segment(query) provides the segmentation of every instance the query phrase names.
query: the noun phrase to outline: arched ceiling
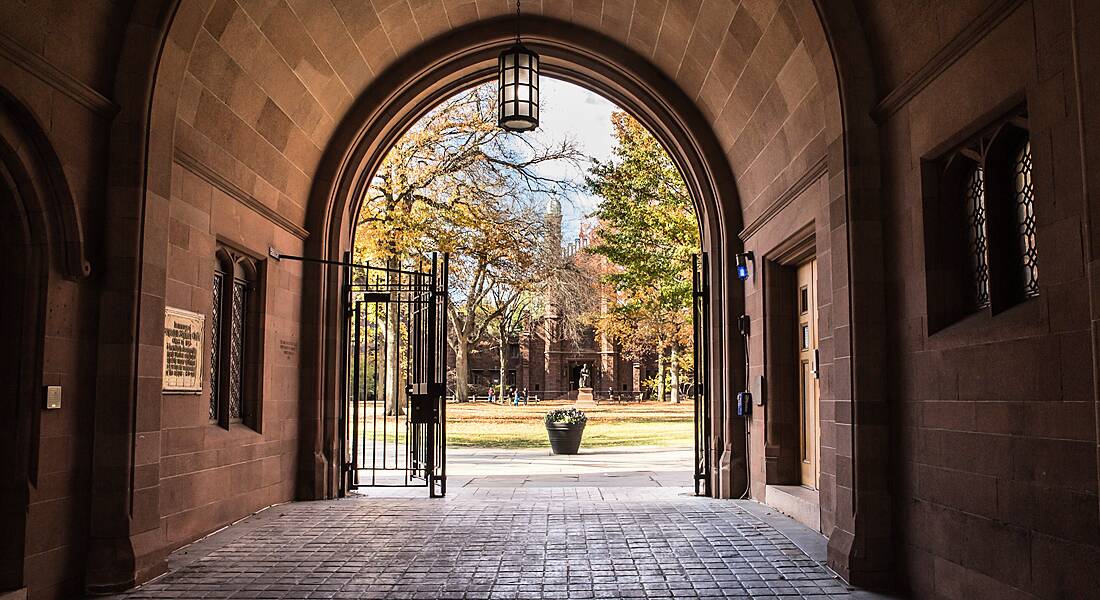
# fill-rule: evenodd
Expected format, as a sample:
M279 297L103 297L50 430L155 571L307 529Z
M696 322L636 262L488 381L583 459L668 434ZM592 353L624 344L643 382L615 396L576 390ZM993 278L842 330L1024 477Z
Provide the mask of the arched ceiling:
M331 136L354 103L386 69L400 65L399 57L436 36L473 22L511 15L516 5L504 0L214 0L194 41L178 105L175 138L176 151L198 160L294 223L303 224L311 181ZM571 0L523 2L523 11L578 24L608 34L650 60L692 99L715 131L737 179L746 220L766 207L766 200L784 191L825 154L823 106L814 62L828 52L812 0Z

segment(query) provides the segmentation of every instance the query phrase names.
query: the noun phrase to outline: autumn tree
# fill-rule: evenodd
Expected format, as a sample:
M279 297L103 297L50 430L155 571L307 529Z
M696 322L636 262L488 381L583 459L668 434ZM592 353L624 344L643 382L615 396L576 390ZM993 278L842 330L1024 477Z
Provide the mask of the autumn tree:
M588 188L601 199L593 214L598 220L597 242L587 250L606 259L613 266L604 277L606 308L595 320L598 329L622 346L628 355L655 357L658 368L657 392L659 399L664 399L667 367L673 401L678 403L680 370L684 362L683 350L691 341L691 258L700 248L699 230L690 195L677 167L658 141L637 121L622 111L611 114L616 144L611 161L594 163L587 178Z
M495 314L494 322L495 343L498 353L499 389L500 398L506 398L507 367L512 340L520 335L529 323L529 311L534 296L530 290L532 282L528 281L517 284L507 284L498 286L491 295L490 308Z
M451 252L452 290L449 343L456 354L456 395L461 402L467 399L469 351L483 336L493 313L486 310L486 299L495 287L510 277L509 270L529 260L540 233L537 213L530 208L543 196L568 194L575 188L572 182L543 175L539 167L559 161L577 161L581 155L570 140L547 144L503 130L495 125L495 92L491 85L482 85L458 94L429 112L396 142L383 161L361 199L356 232L356 256L359 260L378 261L393 269L435 251ZM399 362L398 323L387 323L387 365L395 365L384 377L387 413L402 411L405 402Z
M470 353L483 340L492 324L503 316L508 317L519 290L525 289L538 246L541 229L539 220L532 210L512 206L504 210L489 211L491 207L501 208L496 204L485 203L460 211L470 216L463 224L445 223L445 228L436 234L441 249L452 254L451 302L448 307L451 326L449 341L455 353L455 391L458 402L468 399L468 374Z

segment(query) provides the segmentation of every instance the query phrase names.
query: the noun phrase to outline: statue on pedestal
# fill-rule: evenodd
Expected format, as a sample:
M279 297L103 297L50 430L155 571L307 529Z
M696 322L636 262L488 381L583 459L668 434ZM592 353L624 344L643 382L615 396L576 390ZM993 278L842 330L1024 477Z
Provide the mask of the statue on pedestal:
M584 364L580 372L579 381L579 388L586 388L590 387L589 381L590 379L588 365Z

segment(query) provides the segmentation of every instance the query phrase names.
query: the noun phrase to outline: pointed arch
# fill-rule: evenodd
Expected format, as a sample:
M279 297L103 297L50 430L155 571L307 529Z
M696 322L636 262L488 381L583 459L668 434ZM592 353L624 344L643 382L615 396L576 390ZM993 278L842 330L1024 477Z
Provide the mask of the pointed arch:
M80 216L60 161L37 118L9 92L0 87L0 157L28 212L42 221L49 257L63 275L70 279L80 279L90 274L91 266L85 254L85 239Z

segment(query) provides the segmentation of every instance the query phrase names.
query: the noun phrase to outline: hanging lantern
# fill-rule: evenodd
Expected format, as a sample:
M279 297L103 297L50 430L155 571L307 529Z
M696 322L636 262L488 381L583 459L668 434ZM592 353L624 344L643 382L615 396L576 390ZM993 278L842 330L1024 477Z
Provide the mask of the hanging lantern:
M517 0L517 22L516 43L500 54L498 65L498 125L506 130L520 132L535 130L539 125L539 55L521 44L519 32L519 4Z
M539 90L539 55L518 43L501 53L499 60L498 125L506 130L522 132L538 128L539 116L538 94Z

